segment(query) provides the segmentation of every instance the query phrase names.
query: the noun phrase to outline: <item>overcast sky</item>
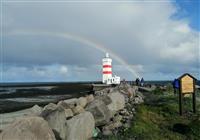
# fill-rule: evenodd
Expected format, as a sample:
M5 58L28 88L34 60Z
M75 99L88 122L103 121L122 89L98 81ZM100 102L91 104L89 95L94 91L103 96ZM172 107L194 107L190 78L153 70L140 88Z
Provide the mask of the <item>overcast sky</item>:
M199 67L200 63L199 59L200 55L199 42L199 2L190 0L184 2L167 0L141 1L129 1L123 2L115 1L99 1L93 2L71 1L65 2L64 0L56 2L52 0L52 2L33 1L28 0L24 1L15 0L11 1L6 0L2 3L1 10L1 41L2 45L1 50L1 82L43 82L66 81L101 81L101 60L107 50L113 59L113 73L128 80L134 80L138 76L144 77L145 80L172 80L177 77L186 72L190 73L199 79L199 75L200 71Z

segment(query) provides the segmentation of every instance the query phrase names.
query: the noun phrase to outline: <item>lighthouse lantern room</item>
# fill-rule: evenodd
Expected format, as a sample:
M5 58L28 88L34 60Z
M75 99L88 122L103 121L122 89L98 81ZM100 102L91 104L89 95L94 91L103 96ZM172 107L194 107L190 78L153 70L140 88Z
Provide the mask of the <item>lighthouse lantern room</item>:
M102 59L103 66L103 70L102 81L104 84L120 84L120 77L118 76L114 76L113 78L112 73L112 60L113 59L109 58L109 54L107 52L106 55L107 56Z

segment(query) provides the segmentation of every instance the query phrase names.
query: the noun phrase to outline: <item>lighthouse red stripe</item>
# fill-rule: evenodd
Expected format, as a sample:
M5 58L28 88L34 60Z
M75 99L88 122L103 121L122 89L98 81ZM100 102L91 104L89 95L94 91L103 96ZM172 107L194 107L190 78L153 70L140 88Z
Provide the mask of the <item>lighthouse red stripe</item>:
M112 66L110 65L103 65L103 68L112 68Z
M112 74L112 72L110 71L103 71L103 74Z

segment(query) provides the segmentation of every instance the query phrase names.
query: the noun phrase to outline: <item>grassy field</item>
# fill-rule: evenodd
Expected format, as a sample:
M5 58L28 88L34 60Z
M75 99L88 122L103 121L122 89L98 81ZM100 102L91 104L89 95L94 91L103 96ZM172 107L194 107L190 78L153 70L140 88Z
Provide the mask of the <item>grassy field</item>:
M192 113L192 98L190 97L184 98L184 115L180 117L178 110L178 95L173 95L173 89L169 86L166 92L158 88L151 93L145 93L145 103L137 107L137 112L132 124L131 128L125 130L121 133L116 136L112 136L107 139L112 140L130 140L134 139L139 140L200 140L200 104L199 100L200 98L199 91L197 91L197 113L195 114Z

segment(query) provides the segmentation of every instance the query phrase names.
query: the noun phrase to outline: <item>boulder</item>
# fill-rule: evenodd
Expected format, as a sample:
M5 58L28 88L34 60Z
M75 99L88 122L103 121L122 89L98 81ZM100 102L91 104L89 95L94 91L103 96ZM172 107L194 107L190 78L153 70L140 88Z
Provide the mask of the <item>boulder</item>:
M109 123L109 121L111 117L110 111L109 110L105 103L102 100L96 99L94 101L87 105L86 110L92 113L94 117L95 121L95 125L98 126L105 125L108 121Z
M72 109L72 110L74 114L75 115L79 114L85 111L83 107L79 105L78 105L73 108Z
M87 112L84 112L73 117L72 119L68 120L67 121L66 125L67 129L66 134L66 140L87 140L92 137L92 134L95 127L95 123L93 115L89 112L85 111Z
M70 107L67 103L63 101L60 101L56 104L59 106L63 107L65 109L70 109Z
M84 108L87 104L87 99L84 97L80 97L77 102L79 103L76 103Z
M33 107L29 109L30 111L30 115L31 115L35 116L33 115L38 116L41 114L42 110L42 108L40 106L36 105L33 106Z
M65 113L66 120L67 119L68 119L72 117L73 117L74 114L73 113L71 109L64 109Z
M50 113L57 109L58 106L56 104L50 103L44 107L40 115L41 116L46 116Z
M31 108L27 109L25 109L23 114L22 112L23 116L39 116L41 113L42 112L42 108L37 105L35 105Z
M107 104L109 111L110 109L111 114L113 115L118 111L124 108L125 106L125 99L123 95L119 92L116 91L116 92L109 93L108 95L112 101L112 103L108 105Z
M71 108L75 107L75 105L76 107L78 103L78 99L76 98L71 98L73 99L64 100L65 103Z
M4 129L2 133L0 133L0 139L3 140L55 140L55 137L53 132L46 121L43 118L35 116L28 116L16 120L9 126L5 129Z
M122 83L118 86L118 90L123 94L127 96L125 97L131 98L135 96L136 92L138 89L138 87L136 86L130 86L130 85L126 83Z
M130 87L127 89L128 97L130 98L134 97L136 93L136 90L134 88Z
M104 96L96 96L95 99L100 100L101 100L107 105L109 105L112 101L110 97L106 95L102 95Z
M87 102L88 103L92 102L94 99L94 97L91 93L90 95L86 96Z
M60 139L65 140L66 136L66 116L65 111L63 107L51 104L52 105L47 105L44 109L40 116L41 116L47 121L49 125L52 129L57 139Z

